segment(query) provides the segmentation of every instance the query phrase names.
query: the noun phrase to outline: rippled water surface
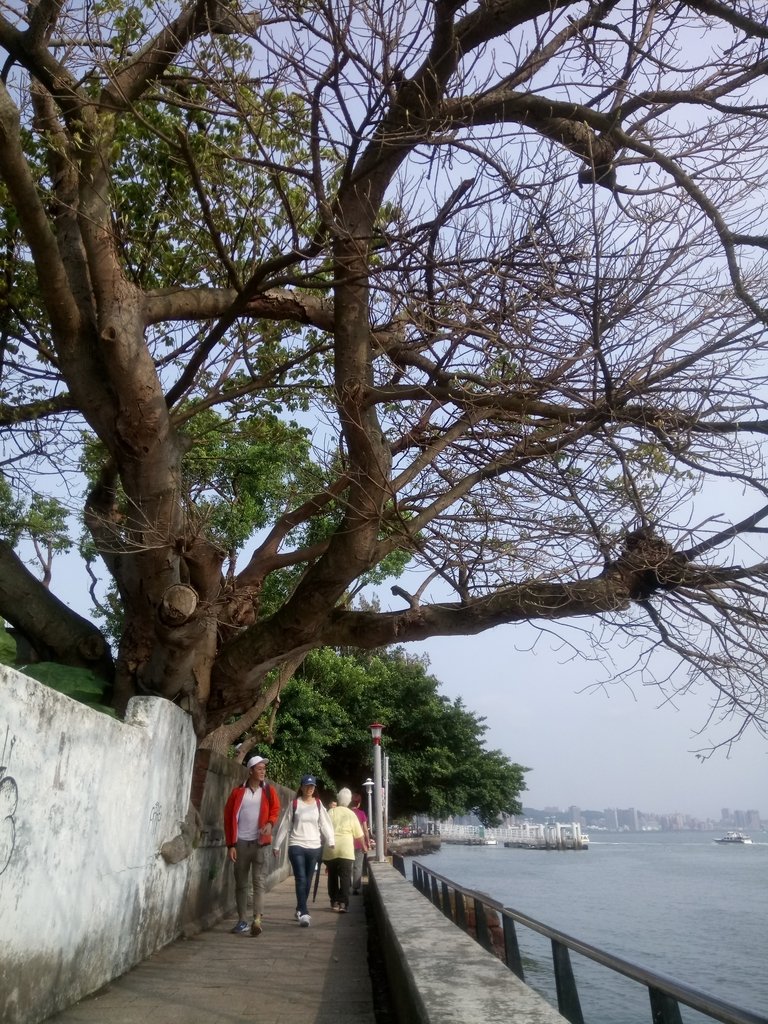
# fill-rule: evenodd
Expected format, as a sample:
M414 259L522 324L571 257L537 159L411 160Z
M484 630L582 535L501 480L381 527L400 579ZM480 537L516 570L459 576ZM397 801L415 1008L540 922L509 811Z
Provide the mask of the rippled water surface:
M589 850L561 852L447 845L436 855L422 859L425 865L459 883L485 892L510 907L612 953L768 1018L768 836L755 832L752 846L722 846L714 842L714 833L593 835ZM575 957L573 961L586 1024L650 1024L650 1012L646 989ZM548 942L525 929L518 929L527 982L554 1001ZM697 1014L682 1010L686 1024L702 1020Z

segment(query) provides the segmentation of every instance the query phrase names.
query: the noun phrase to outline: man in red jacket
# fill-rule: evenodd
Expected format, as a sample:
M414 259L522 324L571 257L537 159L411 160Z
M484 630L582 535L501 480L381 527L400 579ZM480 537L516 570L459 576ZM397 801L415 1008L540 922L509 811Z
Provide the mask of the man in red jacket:
M232 790L224 808L224 828L229 860L233 861L238 921L231 931L236 934L260 935L262 931L262 917L267 870L267 850L272 840L272 833L280 813L279 797L274 787L265 781L267 760L260 756L254 756L246 762L249 773L246 782ZM249 929L247 918L247 905L249 876L252 880L253 894L253 919Z

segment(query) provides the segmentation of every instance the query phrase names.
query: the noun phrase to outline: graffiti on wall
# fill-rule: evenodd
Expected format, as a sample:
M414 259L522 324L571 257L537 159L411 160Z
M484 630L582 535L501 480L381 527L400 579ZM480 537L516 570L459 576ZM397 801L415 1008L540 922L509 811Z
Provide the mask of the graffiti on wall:
M11 736L7 726L0 761L0 876L5 871L12 857L15 847L16 834L15 815L18 804L18 787L16 781L8 772L13 750L16 740L15 736Z

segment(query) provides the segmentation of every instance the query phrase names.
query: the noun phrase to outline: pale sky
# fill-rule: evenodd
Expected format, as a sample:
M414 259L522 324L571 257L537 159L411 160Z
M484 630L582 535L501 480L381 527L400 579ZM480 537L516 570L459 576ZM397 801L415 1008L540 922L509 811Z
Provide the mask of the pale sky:
M703 819L720 819L721 809L756 809L768 820L768 740L752 730L734 745L728 755L721 750L702 763L693 753L719 734L694 735L706 720L707 704L701 693L680 697L677 709L666 703L657 688L635 687L634 694L622 684L595 692L578 692L595 680L595 666L571 660L548 645L538 645L536 653L529 652L533 631L527 626L503 626L475 637L439 637L407 649L429 655L432 673L443 683L442 692L452 698L461 695L468 709L487 718L487 746L530 768L523 804L534 807L575 805L582 808L633 807L644 812L669 813L678 811Z

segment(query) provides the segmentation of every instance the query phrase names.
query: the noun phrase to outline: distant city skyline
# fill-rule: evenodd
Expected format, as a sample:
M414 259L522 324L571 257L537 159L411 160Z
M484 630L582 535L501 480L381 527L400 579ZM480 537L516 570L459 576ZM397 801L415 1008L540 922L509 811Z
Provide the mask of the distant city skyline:
M722 808L720 818L701 818L681 812L672 815L640 810L633 807L596 809L581 807L577 805L537 807L524 803L521 814L504 816L500 827L504 828L505 824L518 825L525 823L544 824L553 820L565 825L578 822L584 831L602 829L613 833L652 831L711 831L728 829L762 831L768 828L768 818L763 819L759 809L751 808L746 810ZM452 816L445 820L454 825L479 826L480 822L475 813Z
M522 804L539 807L558 805L569 794L577 795L584 807L599 809L621 806L655 810L659 814L685 813L700 819L718 820L723 807L755 809L768 816L768 739L752 726L731 746L726 742L738 725L722 715L709 719L708 688L698 686L682 696L670 698L658 686L630 683L629 672L622 673L619 654L629 661L630 651L605 651L605 667L573 656L565 645L550 636L545 643L533 626L503 626L477 637L444 637L407 647L409 653L428 655L431 673L442 683L440 692L452 699L460 696L467 708L487 720L486 746L531 769L526 775L527 788L521 795ZM618 682L597 685L611 670ZM724 744L707 757L708 747Z
M599 809L582 807L578 805L556 806L552 805L541 808L524 803L521 817L538 819L554 817L563 822L579 821L587 828L603 827L611 831L633 831L656 830L668 831L703 828L712 829L730 827L741 829L761 830L768 821L764 821L760 808L722 808L718 817L700 818L682 811L672 814L628 806Z

